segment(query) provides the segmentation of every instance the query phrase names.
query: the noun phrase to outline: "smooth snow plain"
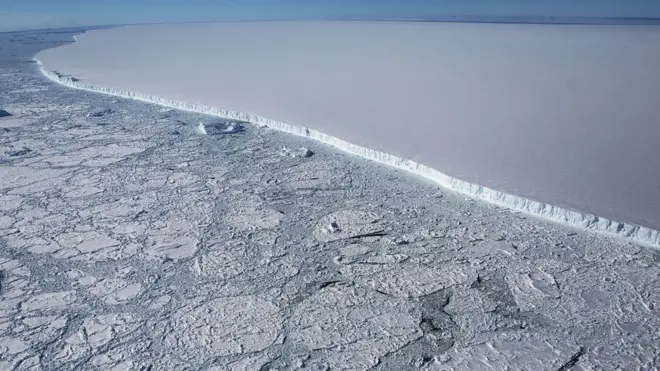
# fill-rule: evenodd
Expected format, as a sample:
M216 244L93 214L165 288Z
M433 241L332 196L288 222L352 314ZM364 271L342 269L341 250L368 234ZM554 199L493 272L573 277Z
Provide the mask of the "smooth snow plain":
M652 245L660 244L660 147L660 108L657 103L660 87L660 27L629 26L508 25L395 22L272 22L144 26L92 31L80 36L75 44L41 52L37 57L47 75L68 85L266 125L326 142L349 152L426 176L446 187L501 205L569 224L605 232Z
M32 371L111 370L299 371L360 370L386 371L599 370L657 370L660 366L660 273L660 251L541 220L444 190L412 175L343 153L319 142L262 127L69 88L47 80L32 59L37 51L69 43L74 31L54 30L0 35L0 108L12 115L0 118L0 370Z

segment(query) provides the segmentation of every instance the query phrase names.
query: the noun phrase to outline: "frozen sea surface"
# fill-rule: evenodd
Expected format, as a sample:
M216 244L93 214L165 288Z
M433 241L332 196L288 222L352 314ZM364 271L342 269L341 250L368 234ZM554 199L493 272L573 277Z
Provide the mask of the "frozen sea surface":
M243 125L139 102L71 89L45 79L31 59L37 51L62 44L73 33L59 32L0 34L0 108L12 115L0 119L0 370L135 370L398 370L657 370L660 366L660 258L657 251L584 231L570 229L444 191L423 179L351 156L317 142L253 125ZM198 131L199 122L205 122L205 136Z
M236 117L316 138L365 157L423 174L452 189L517 209L563 222L601 230L653 244L660 244L660 237L656 231L637 231L633 224L660 230L660 109L657 103L660 87L660 26L503 25L387 22L273 22L131 27L96 31L80 36L78 43L40 53L38 57L45 69L79 79L71 84L220 115Z

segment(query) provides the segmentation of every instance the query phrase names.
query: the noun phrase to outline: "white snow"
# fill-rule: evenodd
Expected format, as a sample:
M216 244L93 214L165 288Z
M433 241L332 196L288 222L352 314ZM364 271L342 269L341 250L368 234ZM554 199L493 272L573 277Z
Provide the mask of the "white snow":
M47 293L36 295L25 301L21 306L21 310L25 310L29 311L34 310L48 310L66 307L75 302L76 298L76 293L72 291L63 292Z
M231 134L239 132L241 129L241 125L235 122L232 122L228 124L227 127L222 130L222 133L229 134Z
M175 313L172 326L174 331L170 331L163 341L166 346L170 346L184 358L188 358L231 355L256 352L263 350L275 342L278 331L282 328L277 307L268 301L252 296L221 298L213 300L193 309L185 308Z
M584 228L604 232L651 245L660 244L660 214L658 209L660 109L656 101L660 90L660 27L632 26L499 25L387 22L273 22L143 26L91 31L77 38L77 43L39 53L37 57L46 76L70 86L263 125L319 140L351 153L425 176L445 187L502 206Z
M200 122L197 127L197 133L201 135L207 135L207 132L204 123Z
M35 66L24 62L42 48L68 36L60 31L0 35L0 108L7 108L21 124L0 131L0 369L33 370L211 370L304 369L308 370L499 369L553 370L566 369L652 369L657 365L660 319L660 290L656 289L660 270L658 251L583 231L577 231L469 199L408 174L343 154L322 144L230 119L221 119L177 110L166 114L154 105L57 86L43 77ZM246 129L234 135L221 134L234 121ZM209 136L196 135L195 126L203 121ZM316 154L304 158L304 147ZM104 116L87 115L105 110Z

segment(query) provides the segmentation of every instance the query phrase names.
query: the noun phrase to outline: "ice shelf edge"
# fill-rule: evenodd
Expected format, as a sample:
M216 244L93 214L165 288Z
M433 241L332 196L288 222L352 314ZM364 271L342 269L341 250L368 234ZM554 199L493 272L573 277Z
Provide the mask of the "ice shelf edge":
M587 213L580 212L520 197L454 178L425 165L390 154L360 146L306 127L297 126L269 119L256 115L167 99L162 97L118 90L83 83L69 76L46 70L42 62L36 56L35 59L43 75L55 82L76 89L88 91L156 104L167 107L265 126L291 134L310 138L357 156L418 175L430 180L442 187L476 199L563 225L595 232L649 247L660 248L660 232L656 230L631 223L618 222Z

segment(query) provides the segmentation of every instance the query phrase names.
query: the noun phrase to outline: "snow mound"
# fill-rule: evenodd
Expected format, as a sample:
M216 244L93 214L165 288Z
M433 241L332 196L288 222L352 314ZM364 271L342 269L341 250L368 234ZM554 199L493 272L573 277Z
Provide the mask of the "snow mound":
M207 133L205 125L201 122L198 125L196 130L198 134L203 135L207 135Z

